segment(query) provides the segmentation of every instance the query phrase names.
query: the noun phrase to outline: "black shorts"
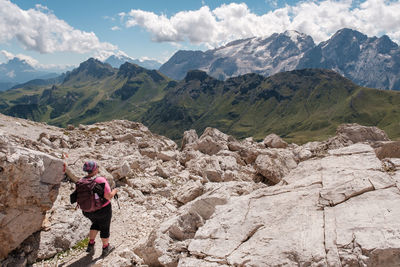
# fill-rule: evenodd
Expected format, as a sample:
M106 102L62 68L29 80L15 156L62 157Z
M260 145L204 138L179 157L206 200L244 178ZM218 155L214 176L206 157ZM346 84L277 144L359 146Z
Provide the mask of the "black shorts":
M92 223L90 230L95 230L100 231L100 237L103 238L109 238L110 234L110 226L112 215L112 206L110 202L108 205L96 211L92 212L83 212L83 215L89 219Z

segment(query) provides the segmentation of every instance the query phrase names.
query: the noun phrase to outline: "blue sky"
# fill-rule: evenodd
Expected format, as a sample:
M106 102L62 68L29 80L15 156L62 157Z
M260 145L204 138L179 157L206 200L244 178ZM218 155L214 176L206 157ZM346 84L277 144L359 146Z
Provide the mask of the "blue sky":
M282 32L286 30L295 30L311 35L316 43L327 39L338 30L344 27L356 29L370 36L380 36L386 33L393 41L400 42L400 0L394 1L377 0L353 1L349 0L299 1L256 0L238 1L212 0L195 1L181 0L158 1L152 0L141 1L135 0L74 0L62 1L0 0L0 64L15 56L26 59L38 66L44 67L52 65L76 65L92 56L103 59L112 54L124 54L134 58L149 58L164 62L179 49L197 49L204 50L219 46L233 40L255 36L268 36L275 32Z

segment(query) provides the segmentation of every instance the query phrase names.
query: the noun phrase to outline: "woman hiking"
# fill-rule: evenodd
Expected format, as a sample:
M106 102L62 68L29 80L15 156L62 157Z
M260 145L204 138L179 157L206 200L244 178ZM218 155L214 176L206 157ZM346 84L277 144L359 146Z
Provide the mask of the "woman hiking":
M102 257L107 256L115 247L109 244L110 226L112 215L112 206L110 201L117 193L117 189L111 190L110 186L106 179L106 178L100 176L96 177L99 171L99 168L96 162L92 161L86 161L83 166L83 171L87 172L86 176L78 181L76 187L78 204L82 210L84 216L88 218L92 223L89 233L89 243L86 252L93 253L94 251L95 239L99 231L103 246L102 253Z

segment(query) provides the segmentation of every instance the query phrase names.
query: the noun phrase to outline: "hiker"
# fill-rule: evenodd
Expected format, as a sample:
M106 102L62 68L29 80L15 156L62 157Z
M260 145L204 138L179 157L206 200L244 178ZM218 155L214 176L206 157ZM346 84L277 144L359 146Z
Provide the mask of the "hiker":
M78 204L82 210L84 216L88 218L92 223L89 233L89 243L86 252L92 253L94 252L95 238L100 230L100 236L103 244L102 255L103 257L108 255L115 247L109 244L110 226L112 214L112 206L110 201L117 193L117 189L111 190L110 186L106 179L106 178L100 176L96 177L99 171L99 168L96 162L92 161L86 161L83 166L83 171L87 172L86 176L77 182L76 190L77 194L77 200Z

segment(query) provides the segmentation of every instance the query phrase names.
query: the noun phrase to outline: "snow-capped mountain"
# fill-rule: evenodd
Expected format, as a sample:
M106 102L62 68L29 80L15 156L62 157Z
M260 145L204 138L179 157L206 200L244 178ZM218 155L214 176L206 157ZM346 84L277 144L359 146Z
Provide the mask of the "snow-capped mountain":
M388 36L376 37L369 37L357 31L349 29L341 29L328 40L316 45L311 37L295 31L287 31L280 34L276 33L266 38L252 38L234 41L222 47L204 52L200 51L178 51L164 64L160 68L160 72L174 79L183 79L189 70L199 69L218 79L223 79L252 72L267 76L280 72L306 68L320 68L331 69L338 72L344 76L363 86L376 88L400 90L400 49L398 45L390 40Z
M222 47L204 52L198 51L179 51L167 62L161 66L160 71L170 77L177 79L181 79L185 76L187 71L195 69L204 70L210 75L219 79L224 79L235 76L252 72L267 76L282 71L293 70L298 64L304 53L315 47L313 40L310 36L294 31L287 31L280 34L276 33L266 38L257 37L234 41Z
M111 65L111 66L115 68L119 68L120 66L126 62L132 63L140 66L147 69L158 69L161 65L161 63L155 60L147 60L133 59L129 57L122 55L113 55L109 57L103 62Z
M319 44L319 45L307 52L301 60L297 68L322 68L331 69L354 81L356 83L365 86L375 88L400 90L400 49L398 45L392 41L385 35L379 38L375 37L369 37L357 31L349 29L342 29L337 32L328 40Z
M54 78L60 74L46 72L44 71L40 71L36 69L24 60L15 57L6 63L0 64L0 91L6 90L17 84L26 82L35 79L41 79Z

